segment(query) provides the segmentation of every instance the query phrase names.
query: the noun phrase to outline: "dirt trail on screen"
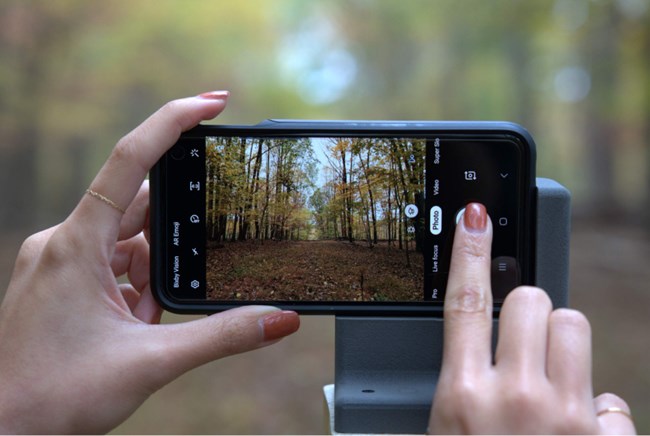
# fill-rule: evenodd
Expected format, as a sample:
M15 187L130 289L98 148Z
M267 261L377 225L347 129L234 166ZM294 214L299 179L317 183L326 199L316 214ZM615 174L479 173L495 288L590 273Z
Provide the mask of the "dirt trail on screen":
M409 301L422 299L422 255L414 251L413 242L409 250L410 266L408 265L405 251L381 243L370 248L363 242L351 243L344 241L266 241L262 243L249 241L225 243L207 250L207 268L208 298L218 300L226 299L253 300L388 301L394 300Z

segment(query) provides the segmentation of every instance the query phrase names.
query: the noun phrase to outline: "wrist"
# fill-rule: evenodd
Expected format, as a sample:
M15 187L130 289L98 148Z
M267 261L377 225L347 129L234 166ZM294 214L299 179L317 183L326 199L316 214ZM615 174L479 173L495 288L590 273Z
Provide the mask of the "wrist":
M21 430L22 425L19 424L20 418L20 414L16 405L14 395L5 380L0 379L0 385L2 386L2 390L0 390L0 434L16 434L23 433Z
M43 413L38 404L34 404L34 400L40 397L36 395L33 395L28 387L22 387L20 383L13 377L6 377L0 376L0 385L2 388L0 391L0 434L20 434L45 432L49 432L48 429L39 429L37 424L41 420L36 418L37 414Z

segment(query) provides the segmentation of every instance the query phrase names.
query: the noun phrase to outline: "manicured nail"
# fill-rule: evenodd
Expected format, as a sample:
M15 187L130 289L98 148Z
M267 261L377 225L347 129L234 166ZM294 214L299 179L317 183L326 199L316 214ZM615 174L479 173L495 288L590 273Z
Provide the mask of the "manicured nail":
M466 229L473 232L483 232L487 227L487 212L485 206L479 203L471 203L466 206L464 214L464 224Z
M223 100L227 99L229 95L229 91L221 90L217 91L212 91L199 94L199 97L206 99L217 100Z
M290 311L276 311L268 315L267 315L260 320L263 329L265 341L270 341L282 338L298 330L300 323L300 319L296 312Z

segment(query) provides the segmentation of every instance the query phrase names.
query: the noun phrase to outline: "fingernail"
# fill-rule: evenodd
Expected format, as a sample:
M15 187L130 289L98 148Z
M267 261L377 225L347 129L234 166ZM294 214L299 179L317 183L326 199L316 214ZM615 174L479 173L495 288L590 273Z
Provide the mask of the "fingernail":
M297 331L300 325L300 319L296 312L290 311L276 311L264 317L260 320L263 329L265 342L279 339Z
M217 100L223 100L227 99L229 95L229 91L221 90L217 91L212 91L199 94L199 97L206 99Z
M483 232L487 227L487 212L485 206L479 203L471 203L466 206L464 214L464 224L467 229L473 232Z

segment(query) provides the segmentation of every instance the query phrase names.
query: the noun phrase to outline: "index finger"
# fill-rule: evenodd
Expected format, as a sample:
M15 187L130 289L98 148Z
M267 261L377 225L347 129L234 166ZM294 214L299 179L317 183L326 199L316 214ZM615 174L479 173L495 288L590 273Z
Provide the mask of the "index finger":
M119 209L126 209L137 193L148 172L167 150L176 143L181 133L197 125L200 121L214 118L224 109L228 95L227 91L219 91L194 97L176 100L168 103L120 140L92 183L90 189L114 203L118 207L113 207L105 201L99 201L94 197L85 195L71 216L77 227L90 224L93 233L101 236L101 242L110 244L116 241L122 214Z
M448 367L462 371L469 368L491 365L492 297L490 279L490 264L492 233L492 227L484 205L477 203L470 203L466 207L462 218L456 228L448 283L445 296L444 315L443 367Z

